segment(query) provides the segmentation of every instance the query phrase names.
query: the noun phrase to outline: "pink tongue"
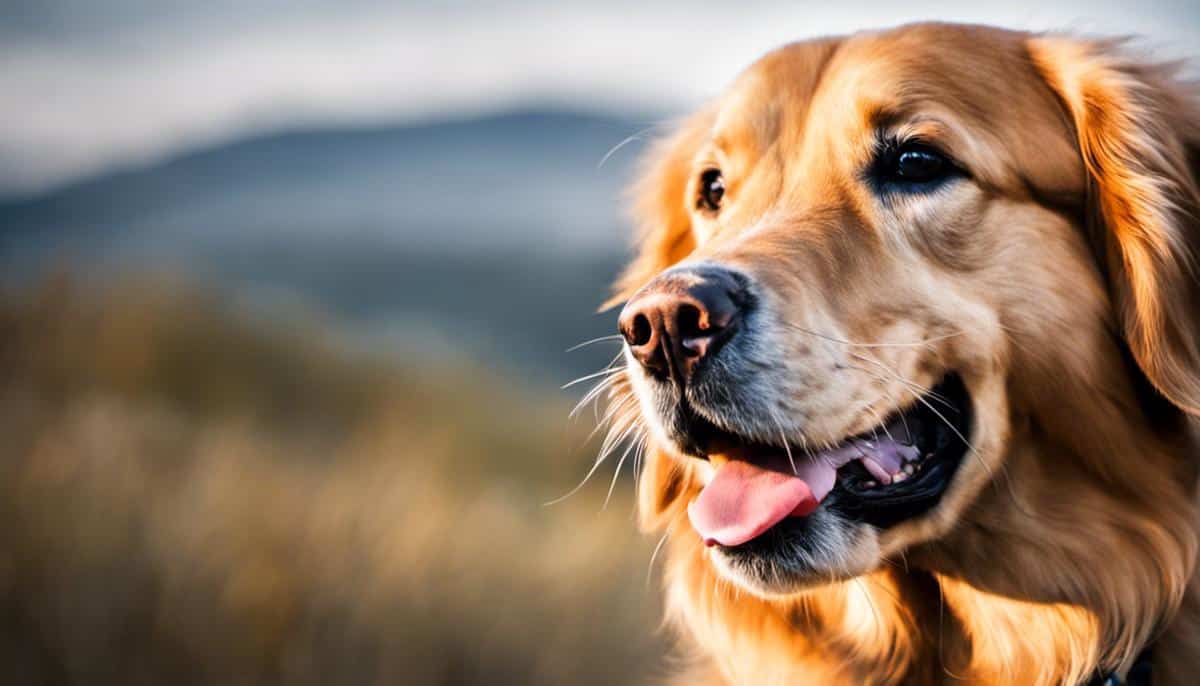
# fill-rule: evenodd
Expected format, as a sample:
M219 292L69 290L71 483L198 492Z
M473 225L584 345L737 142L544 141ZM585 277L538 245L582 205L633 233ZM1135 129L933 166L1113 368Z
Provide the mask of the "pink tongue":
M836 475L835 468L816 462L802 464L797 475L763 468L741 460L730 460L719 467L714 477L688 509L689 520L708 545L736 546L755 538L788 516L804 516L813 512L831 488Z

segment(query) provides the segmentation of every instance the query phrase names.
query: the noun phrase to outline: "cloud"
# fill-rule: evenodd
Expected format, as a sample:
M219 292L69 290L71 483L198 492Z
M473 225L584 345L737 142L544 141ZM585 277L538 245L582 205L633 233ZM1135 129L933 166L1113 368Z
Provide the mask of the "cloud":
M469 115L533 103L616 110L667 111L688 107L710 96L767 47L805 37L928 18L996 23L1018 28L1068 28L1084 32L1145 34L1171 54L1185 55L1200 23L1200 12L1185 1L1136 6L1114 2L1036 3L1024 8L984 9L959 2L893 3L621 3L383 3L358 0L352 4L270 0L250 6L219 0L197 12L197 3L122 1L108 11L77 14L53 8L82 10L78 0L47 0L38 14L28 9L6 34L0 48L0 193L32 191L115 166L135 164L248 133L296 126L416 120Z

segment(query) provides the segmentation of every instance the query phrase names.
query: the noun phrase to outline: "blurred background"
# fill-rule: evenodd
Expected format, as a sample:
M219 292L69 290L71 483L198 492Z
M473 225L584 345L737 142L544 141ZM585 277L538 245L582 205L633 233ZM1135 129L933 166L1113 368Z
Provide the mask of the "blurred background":
M17 684L651 684L670 668L672 640L658 631L660 613L651 542L634 531L631 458L614 479L616 454L582 490L550 507L585 476L598 450L592 409L567 417L590 384L562 385L604 367L618 350L610 339L568 349L615 331L613 313L594 313L628 252L622 188L640 152L668 120L713 96L759 53L790 40L924 19L984 22L1024 29L1143 35L1141 45L1168 59L1196 51L1200 10L1194 1L1014 3L991 9L960 2L588 2L309 0L0 0L0 680Z

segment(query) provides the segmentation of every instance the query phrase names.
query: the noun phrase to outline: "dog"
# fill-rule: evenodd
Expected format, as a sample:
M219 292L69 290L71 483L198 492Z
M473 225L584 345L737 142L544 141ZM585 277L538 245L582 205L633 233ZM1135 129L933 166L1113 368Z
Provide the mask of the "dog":
M787 45L760 58L720 95L652 147L635 188L636 254L614 287L625 364L609 385L612 414L646 439L638 487L639 520L646 530L663 534L663 572L669 617L693 650L679 684L1046 684L1115 683L1194 684L1200 677L1200 584L1196 575L1200 388L1200 105L1176 67L1140 60L1122 42L963 25L919 24Z

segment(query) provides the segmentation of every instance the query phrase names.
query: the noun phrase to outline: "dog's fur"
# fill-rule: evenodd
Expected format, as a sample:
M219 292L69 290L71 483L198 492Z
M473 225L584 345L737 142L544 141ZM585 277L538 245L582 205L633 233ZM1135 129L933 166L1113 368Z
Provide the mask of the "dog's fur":
M746 380L783 417L788 434L826 443L862 430L950 370L962 374L976 417L970 452L938 506L930 513L844 544L830 578L792 589L763 589L720 564L690 527L685 510L705 482L708 465L669 446L644 403L639 420L649 427L652 444L641 472L639 504L643 527L668 536L664 554L669 613L695 649L696 663L680 684L1075 684L1102 670L1122 671L1152 642L1155 684L1192 684L1200 670L1200 584L1197 580L1197 432L1189 415L1200 414L1200 200L1195 173L1200 151L1200 108L1172 68L1136 60L1117 42L965 26L929 24L790 45L768 54L652 151L636 194L641 229L637 256L616 286L617 303L672 265L702 261L736 267L760 283L774 325L762 335L774 351L772 380ZM879 200L862 178L877 131L884 128L938 142L969 172L967 180L918 199ZM728 198L718 217L696 210L697 176L715 164L724 169ZM644 395L632 366L617 385L618 402ZM755 416L729 419L752 434Z

